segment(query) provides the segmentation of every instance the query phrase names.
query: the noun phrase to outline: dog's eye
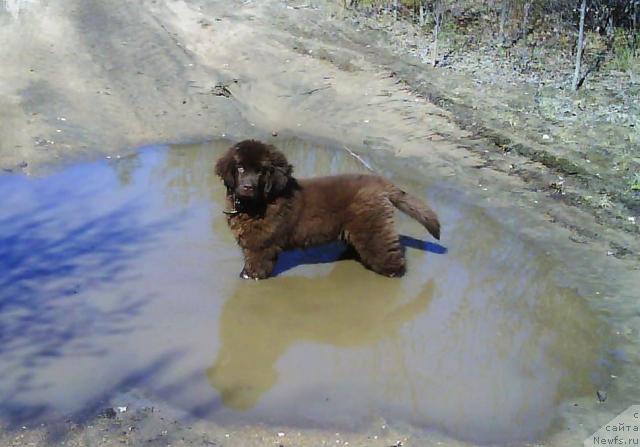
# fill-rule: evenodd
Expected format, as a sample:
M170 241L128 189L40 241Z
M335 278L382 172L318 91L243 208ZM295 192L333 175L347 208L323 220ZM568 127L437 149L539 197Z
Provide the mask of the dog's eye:
M238 172L240 173L244 173L244 168L242 166L238 166L237 169Z

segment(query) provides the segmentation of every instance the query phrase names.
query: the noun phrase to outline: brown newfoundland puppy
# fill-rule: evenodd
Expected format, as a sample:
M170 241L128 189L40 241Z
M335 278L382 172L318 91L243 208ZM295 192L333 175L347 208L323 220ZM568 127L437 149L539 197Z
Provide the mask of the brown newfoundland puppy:
M227 189L226 203L228 224L243 252L245 264L240 276L244 278L262 279L270 276L280 253L284 250L307 247L335 241L344 241L353 249L364 266L380 274L392 277L401 276L405 271L404 251L393 223L394 206L418 221L438 240L440 233L440 225L436 214L420 200L406 193L384 178L373 175L349 174L298 180L292 176L292 167L283 154L274 147L254 140L245 140L233 146L216 162L215 173L222 178Z

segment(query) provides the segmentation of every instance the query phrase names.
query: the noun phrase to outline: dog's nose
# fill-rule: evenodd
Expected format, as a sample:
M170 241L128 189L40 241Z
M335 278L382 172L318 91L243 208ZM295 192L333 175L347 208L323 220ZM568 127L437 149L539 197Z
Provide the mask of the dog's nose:
M249 185L243 185L243 188L242 186L243 191L247 192L251 192L253 190L253 186Z

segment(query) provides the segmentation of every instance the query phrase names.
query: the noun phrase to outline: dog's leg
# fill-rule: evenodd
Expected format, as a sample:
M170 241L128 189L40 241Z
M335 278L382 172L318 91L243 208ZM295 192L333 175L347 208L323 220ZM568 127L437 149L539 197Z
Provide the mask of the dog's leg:
M390 277L399 277L403 276L406 270L406 263L402 247L397 236L395 240L387 240L383 237L378 238L374 236L367 241L359 241L353 240L352 242L359 256L361 263L366 267L379 274Z
M361 262L364 266L377 273L390 277L398 277L404 275L406 268L406 264L403 247L400 243L399 236L394 229L393 218L393 208L389 202L382 210L378 207L370 207L367 212L360 211L360 219L351 222L347 229L348 241L354 248L358 254Z
M271 274L277 260L278 253L275 249L253 250L244 249L243 251L245 262L244 268L240 274L240 277L246 279L254 279L256 280L268 278Z

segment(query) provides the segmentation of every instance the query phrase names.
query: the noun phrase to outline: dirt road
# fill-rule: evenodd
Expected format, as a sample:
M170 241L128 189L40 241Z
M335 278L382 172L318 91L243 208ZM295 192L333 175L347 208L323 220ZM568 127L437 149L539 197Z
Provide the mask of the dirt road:
M260 135L272 130L328 136L352 144L362 145L363 136L375 145L391 147L402 153L424 152L425 139L436 130L452 127L436 108L405 93L355 52L328 47L304 35L304 23L298 22L299 10L280 2L231 2L223 5L204 2L168 2L116 3L63 1L47 3L27 2L12 15L2 14L3 66L1 77L3 108L1 162L3 169L21 167L31 173L30 165L84 153L113 152L158 141L200 140L226 134L231 136ZM450 146L444 142L437 145L442 152L450 152ZM336 65L325 59L337 59Z

